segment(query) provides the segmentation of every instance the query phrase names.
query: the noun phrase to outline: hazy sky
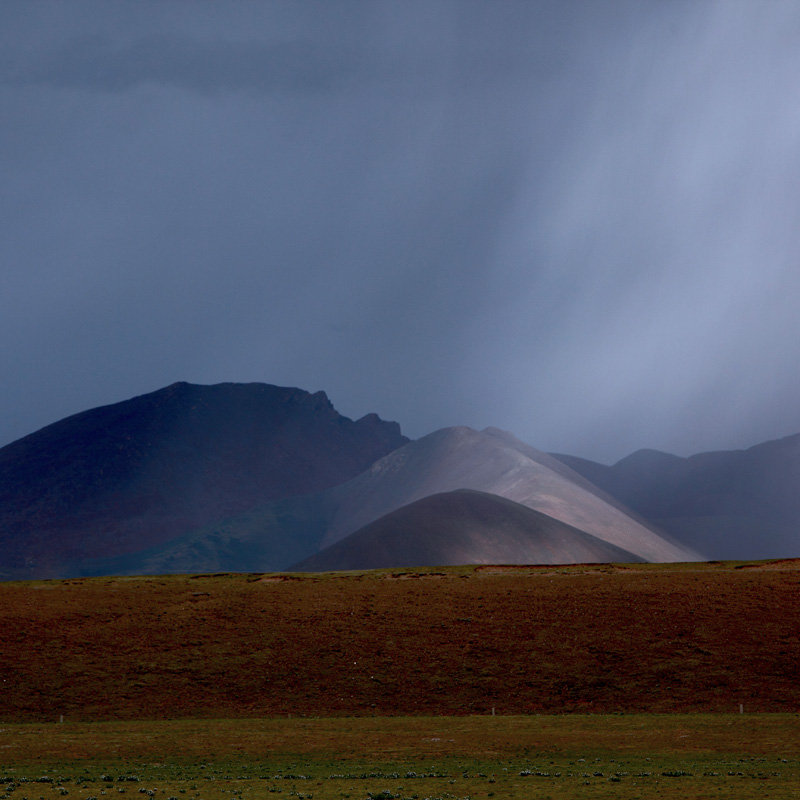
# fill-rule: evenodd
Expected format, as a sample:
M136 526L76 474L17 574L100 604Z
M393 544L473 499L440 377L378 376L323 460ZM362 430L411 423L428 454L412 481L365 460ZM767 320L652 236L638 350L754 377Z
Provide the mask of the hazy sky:
M537 447L611 462L642 446L682 454L747 446L800 431L800 3L792 0L453 0L239 2L3 0L0 17L0 446L70 414L160 388L177 380L204 383L257 381L326 391L339 412L354 418L375 410L415 438L445 425L501 426Z

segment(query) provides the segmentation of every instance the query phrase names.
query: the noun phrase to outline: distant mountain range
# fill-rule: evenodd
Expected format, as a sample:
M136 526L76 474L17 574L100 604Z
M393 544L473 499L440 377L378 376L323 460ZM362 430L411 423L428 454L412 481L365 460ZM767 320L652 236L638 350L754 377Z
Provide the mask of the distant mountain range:
M178 383L152 393L71 416L0 449L0 579L201 572L360 569L376 566L424 566L465 563L578 563L590 561L688 561L709 558L762 558L798 555L800 435L741 451L703 454L686 459L654 451L640 451L610 467L573 456L545 454L498 429L445 428L411 443L396 424L370 414L354 422L336 412L325 394L260 384L195 385Z
M580 458L562 455L555 456L584 477L648 519L656 526L714 559L750 559L794 556L800 552L800 433L743 450L702 453L685 458L653 450L639 450L610 467Z

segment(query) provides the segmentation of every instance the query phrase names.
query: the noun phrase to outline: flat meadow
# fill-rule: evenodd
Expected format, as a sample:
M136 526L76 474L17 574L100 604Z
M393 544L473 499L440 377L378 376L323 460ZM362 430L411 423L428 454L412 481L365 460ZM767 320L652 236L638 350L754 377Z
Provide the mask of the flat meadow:
M0 734L0 797L4 800L86 800L131 795L162 800L245 800L278 796L325 800L391 798L552 798L787 798L800 796L800 716L792 714L637 714L633 715L540 715L528 716L294 718L23 724L3 725Z

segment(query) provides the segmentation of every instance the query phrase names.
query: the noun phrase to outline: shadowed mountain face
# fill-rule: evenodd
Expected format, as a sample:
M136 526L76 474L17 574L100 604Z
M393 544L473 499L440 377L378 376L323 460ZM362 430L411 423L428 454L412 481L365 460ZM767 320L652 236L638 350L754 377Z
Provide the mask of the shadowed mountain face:
M442 429L410 443L377 461L366 472L327 493L334 509L323 543L327 546L396 509L430 495L462 489L471 489L501 496L533 509L649 561L687 561L701 558L694 551L667 540L645 523L626 513L622 506L557 460L515 439L512 435L491 428L481 432L462 427Z
M192 530L241 513L263 502L319 491L354 477L377 459L407 442L398 425L369 415L355 422L337 413L324 394L259 384L224 384L205 386L177 383L159 391L69 417L0 449L0 571L11 577L48 577L75 573L72 566L88 559L109 558L160 545Z
M736 559L790 557L797 555L800 536L800 434L754 446L746 450L703 453L684 458L652 450L639 450L610 467L563 454L555 457L677 538L703 551L711 559Z
M499 496L470 490L461 490L432 495L404 506L384 516L293 567L299 571L323 571L475 564L559 564L605 562L642 562L641 558L532 509Z

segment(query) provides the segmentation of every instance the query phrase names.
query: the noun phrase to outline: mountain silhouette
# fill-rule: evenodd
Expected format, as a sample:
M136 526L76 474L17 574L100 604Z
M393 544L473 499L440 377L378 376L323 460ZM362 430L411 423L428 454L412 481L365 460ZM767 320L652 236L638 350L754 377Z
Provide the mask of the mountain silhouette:
M640 560L657 562L795 556L800 513L800 434L741 450L697 454L686 458L651 450L639 450L611 466L568 455L547 454L498 429L444 428L411 442L397 425L371 414L354 421L338 413L324 393L257 383L202 386L179 382L158 391L68 417L0 449L0 579L233 571L256 572L374 563L388 555L399 565L431 566L463 560L475 563L565 560Z
M257 504L320 491L355 476L380 457L408 441L397 424L369 415L355 422L337 413L325 394L255 383L206 386L178 383L155 392L74 415L0 449L0 568L6 577L54 577L78 573L87 559L108 559L158 546L198 528L240 514Z

